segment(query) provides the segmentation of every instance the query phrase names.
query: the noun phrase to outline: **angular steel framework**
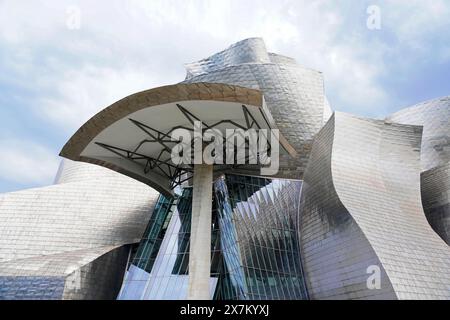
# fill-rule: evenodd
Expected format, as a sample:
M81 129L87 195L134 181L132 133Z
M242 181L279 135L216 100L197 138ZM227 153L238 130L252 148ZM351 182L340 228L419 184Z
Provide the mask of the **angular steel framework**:
M97 141L94 143L118 156L136 163L142 166L144 175L151 171L156 170L172 182L170 188L173 189L188 181L192 180L194 166L189 164L181 166L172 164L171 158L172 148L181 141L171 139L171 134L176 130L183 129L194 133L194 128L181 125L172 128L166 132L162 132L143 123L137 120L129 118L131 122L148 135L150 139L146 138L138 142L137 146L132 150L117 147ZM221 120L209 125L177 102L176 106L193 127L195 121L201 122L202 128L202 135L206 131L227 125L228 128L233 128L245 130L254 129L259 130L263 128L244 104L241 109L245 120L245 125L242 125L233 120L229 119ZM244 146L234 145L234 160L232 165L225 165L223 170L234 169L241 167L237 160L237 148L244 148L247 153L244 160L247 164L250 157L249 152L249 140L244 138ZM156 158L140 152L141 147L147 143L155 143L161 145L161 149ZM262 109L259 109L260 114L264 121L267 129L271 127ZM222 155L227 153L226 145L227 137L223 136L223 146ZM268 142L267 153L271 152L270 142ZM194 164L194 154L189 155ZM191 148L194 151L194 141L192 141ZM144 160L144 165L140 162Z

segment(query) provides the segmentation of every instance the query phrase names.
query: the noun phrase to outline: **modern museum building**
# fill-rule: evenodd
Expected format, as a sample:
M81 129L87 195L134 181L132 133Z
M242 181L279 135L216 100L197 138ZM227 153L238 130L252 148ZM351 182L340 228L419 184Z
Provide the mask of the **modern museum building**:
M187 75L181 83L152 89L130 95L101 111L79 128L61 150L62 161L52 186L0 194L0 300L32 299L209 300L408 299L450 299L450 96L417 104L381 119L370 119L332 110L326 98L322 73L299 65L294 59L268 52L262 38L249 38L205 59L186 65ZM191 132L195 137L180 154L186 161L196 158L196 147L200 147L200 155L208 146L195 138L197 133L215 135L214 141L227 144L228 138L217 138L229 131L265 133L267 150L273 164L277 155L276 171L265 170L269 163L251 162L251 136L243 137L240 146L247 154L243 159L237 159L238 149L221 148L220 152L230 161L174 163L172 149L181 142L172 138L175 132Z

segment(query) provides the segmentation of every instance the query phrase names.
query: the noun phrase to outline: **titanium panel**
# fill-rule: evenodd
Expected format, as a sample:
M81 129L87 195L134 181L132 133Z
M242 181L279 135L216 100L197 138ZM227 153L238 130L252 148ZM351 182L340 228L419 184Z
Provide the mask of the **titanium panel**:
M0 263L1 274L0 279L0 299L57 300L63 299L80 300L115 299L120 289L129 252L129 246L114 247L110 246L86 250L78 250L55 254L8 261Z
M8 280L8 284L14 287L15 292L34 292L32 299L56 298L54 291L60 292L60 285L56 285L57 281L46 281L55 278L63 279L66 286L74 275L70 275L77 270L82 291L71 291L65 286L62 299L114 299L120 287L129 249L123 249L128 244L139 242L157 197L158 193L145 185L107 169L88 164L74 163L68 160L63 160L55 180L57 184L51 186L8 193L0 194L0 278ZM34 283L41 281L49 288L41 295L36 292ZM39 280L33 281L21 281L31 277ZM11 297L11 291L7 291L3 297ZM93 283L102 284L103 289L96 287ZM16 282L12 277L18 277ZM52 288L51 283L57 286Z
M425 219L420 200L420 153L421 127L387 123L377 120L364 119L341 113L336 113L316 137L310 161L305 176L301 205L300 232L303 262L310 295L312 299L450 299L450 277L448 270L450 255L447 245L434 233ZM370 275L367 271L371 265L379 266L381 274L381 289L369 289L366 282Z
M450 244L450 161L446 165L439 166L424 172L421 175L421 184L422 202L427 219L433 229L449 246Z
M298 154L295 158L285 155L280 156L280 177L285 178L301 179L307 163L313 137L321 128L328 112L327 106L325 101L323 79L322 73L299 66L293 59L274 54L268 53L263 40L259 38L251 38L239 42L233 45L228 49L203 60L186 65L187 71L187 77L184 83L206 82L230 84L261 90L268 107L281 133L295 149Z
M422 172L447 163L450 161L450 96L448 96L420 103L416 105L399 111L387 117L388 120L399 123L423 126L422 149L421 158Z

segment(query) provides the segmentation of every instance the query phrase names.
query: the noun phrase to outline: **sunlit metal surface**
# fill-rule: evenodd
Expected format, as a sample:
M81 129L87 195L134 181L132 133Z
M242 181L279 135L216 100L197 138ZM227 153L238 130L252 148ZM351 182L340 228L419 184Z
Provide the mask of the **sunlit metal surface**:
M394 122L415 125L420 125L424 127L423 132L421 158L422 170L425 171L441 165L447 164L450 160L450 97L444 97L420 103L416 105L399 111L389 116L387 119Z
M261 90L271 114L280 131L297 152L297 157L293 158L286 156L280 157L280 177L301 179L307 163L313 137L322 127L324 118L330 117L329 106L326 101L324 93L324 86L322 73L311 69L305 68L297 64L294 59L267 52L264 42L261 38L252 38L238 42L227 49L197 62L186 64L187 76L185 83L206 82L223 83L241 86Z
M3 194L0 195L0 270L0 299L115 299L121 284L129 251L129 244L139 242L151 213L158 193L145 185L106 169L91 165L64 160L56 178L56 184L51 186ZM56 282L48 281L52 278L61 279Z
M448 163L434 168L424 172L421 175L422 202L426 216L431 226L440 237L450 246L450 162Z
M341 113L336 113L315 138L310 162L305 175L301 205L300 231L302 255L309 293L312 299L450 299L450 275L447 270L450 263L450 253L447 246L433 231L425 218L420 199L420 160L421 127L388 123L378 120L364 119ZM366 282L370 275L367 271L374 265L380 269L381 285L379 289L370 289Z

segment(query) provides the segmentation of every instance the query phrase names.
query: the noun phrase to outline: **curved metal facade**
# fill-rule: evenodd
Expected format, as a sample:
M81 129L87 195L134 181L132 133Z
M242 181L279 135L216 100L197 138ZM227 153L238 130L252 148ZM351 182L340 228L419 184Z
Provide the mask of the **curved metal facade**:
M450 164L450 97L444 97L424 102L402 110L388 117L389 121L423 126L423 131L421 161L422 167L421 192L423 205L426 216L431 226L442 239L450 245L450 177L448 168Z
M128 256L129 248L128 244L139 242L158 194L147 186L106 169L87 164L77 164L64 159L56 179L57 184L51 186L4 194L0 195L0 284L0 298L31 299L59 298L76 299L114 299L118 292ZM58 288L47 285L47 295L34 288L45 288L52 276L61 280ZM100 290L96 283L104 283ZM57 290L61 295L50 295Z
M421 174L421 180L422 202L428 221L436 233L450 246L450 162L446 164L426 171Z
M92 118L65 146L62 155L89 162L80 153L96 135L130 113L179 101L191 101L194 107L211 107L211 100L253 105L267 110L282 134L297 152L297 157L281 156L279 176L293 180L269 179L246 175L241 170L219 177L214 183L212 222L210 297L218 299L450 299L450 254L448 246L450 231L450 97L432 100L395 113L384 121L365 119L341 113L333 114L324 93L322 73L299 66L292 58L268 52L262 39L252 38L240 42L208 58L186 65L187 75L184 83L149 90L124 98ZM188 288L190 227L192 211L192 189L184 184L181 196L160 195L146 185L100 166L63 160L53 186L0 194L0 299L115 299L119 292L119 299L186 299ZM95 163L131 176L126 170L106 161L91 159ZM380 287L371 287L372 271L379 269ZM169 112L165 117L155 117L163 125L173 117ZM117 130L117 136L128 136L130 131ZM226 112L221 104L215 110Z
M450 97L444 97L420 103L414 106L402 110L387 117L388 120L399 123L423 126L422 148L421 157L422 170L425 171L441 165L447 164L450 160Z
M450 299L450 276L447 269L450 264L450 253L445 243L434 233L425 219L420 200L420 161L421 127L387 123L376 120L363 119L341 113L336 113L315 138L309 166L306 171L301 204L301 217L299 226L303 261L310 296L314 299ZM366 284L370 276L367 271L373 266L379 267L381 284L380 289L372 289Z
M57 254L33 256L29 258L0 262L1 273L0 278L0 299L16 300L21 299L29 300L38 299L66 299L71 300L114 299L119 291L130 248L127 244L123 246L109 246L87 249L61 252Z
M237 43L227 49L208 58L186 65L187 73L185 83L206 82L231 84L261 90L268 107L280 131L297 152L298 156L294 158L287 156L280 157L280 176L287 178L301 179L306 167L313 137L321 128L324 120L329 114L329 107L325 101L323 79L322 73L317 71L302 67L296 63L294 59L289 58L267 52L263 39L251 38Z
M225 129L249 128L275 129L274 122L264 102L261 92L253 89L225 84L209 83L196 83L192 84L178 84L159 87L134 94L120 100L96 114L89 120L70 138L59 154L68 159L90 163L105 167L142 182L167 195L171 195L185 175L190 176L193 168L188 164L175 165L172 161L171 150L178 143L170 137L179 128L194 130L194 121L202 121L203 126L218 130L225 135ZM279 141L282 146L282 152L296 154L284 137L280 134ZM240 170L260 173L259 167L249 165Z

